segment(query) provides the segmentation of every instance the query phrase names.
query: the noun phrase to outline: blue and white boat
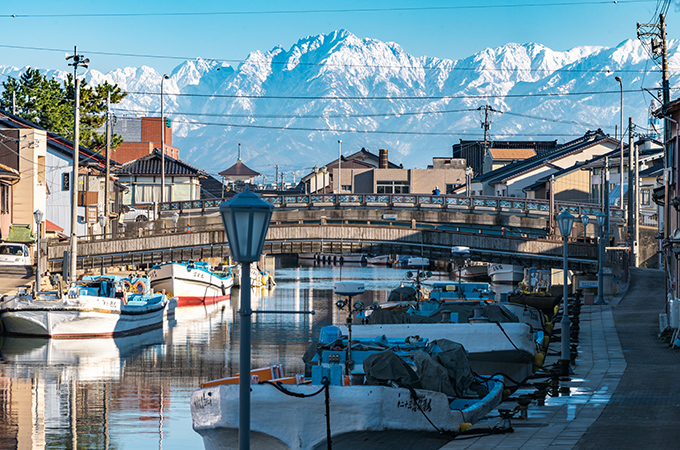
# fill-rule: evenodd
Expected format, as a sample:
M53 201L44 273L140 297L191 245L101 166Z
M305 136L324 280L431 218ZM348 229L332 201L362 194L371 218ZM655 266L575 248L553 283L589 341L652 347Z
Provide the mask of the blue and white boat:
M454 342L377 338L353 339L350 349L346 335L341 337L338 327L325 327L319 344L310 362L311 379L309 384L277 385L271 382L251 386L251 413L250 436L252 448L283 449L307 449L326 448L329 439L342 448L369 448L390 439L396 449L408 443L422 446L429 439L446 439L440 445L449 440L443 433L457 432L478 421L501 403L503 386L501 377L476 379L467 366L466 350ZM203 437L206 450L236 448L238 441L238 384L213 384L193 393L191 401L193 428Z
M127 336L162 327L168 300L164 294L154 294L150 289L149 278L141 277L132 278L117 276L94 276L84 278L76 284L70 287L65 296L61 291L41 292L22 291L2 304L0 308L0 320L6 334L50 338L72 339L81 338L106 338Z

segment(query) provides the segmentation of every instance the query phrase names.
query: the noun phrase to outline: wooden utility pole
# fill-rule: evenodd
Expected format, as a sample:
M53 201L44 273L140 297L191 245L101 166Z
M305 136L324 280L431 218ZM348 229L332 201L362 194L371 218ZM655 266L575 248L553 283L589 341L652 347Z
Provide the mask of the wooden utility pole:
M111 143L111 123L110 96L110 92L107 92L106 135L106 159L105 178L104 201L104 208L105 224L103 232L105 237L109 231L110 209L110 165Z

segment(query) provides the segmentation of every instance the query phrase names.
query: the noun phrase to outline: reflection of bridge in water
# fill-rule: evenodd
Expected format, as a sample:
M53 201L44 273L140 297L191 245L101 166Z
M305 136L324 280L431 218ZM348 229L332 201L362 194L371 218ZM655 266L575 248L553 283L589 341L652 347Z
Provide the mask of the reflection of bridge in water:
M525 266L562 267L562 240L550 230L555 230L554 215L566 210L577 218L588 214L591 224L596 223L595 216L601 209L598 205L550 201L512 198L415 195L366 195L305 195L264 197L276 206L263 252L269 255L311 253L350 253L381 254L394 253L422 256L432 259L450 260L452 246L466 246L471 248L471 258L482 261L516 264ZM156 220L127 223L125 232L117 236L95 236L79 240L78 268L85 269L128 264L151 264L155 262L229 256L229 251L218 210L221 200L161 203ZM569 246L569 264L572 269L593 271L597 264L597 249L594 238L595 224L586 229L587 241L572 239ZM51 271L61 270L63 253L68 250L68 243L51 241L48 257ZM576 219L573 236L584 236L582 223ZM611 214L613 222L621 220L624 212L614 208ZM171 218L175 212L180 214L176 225Z

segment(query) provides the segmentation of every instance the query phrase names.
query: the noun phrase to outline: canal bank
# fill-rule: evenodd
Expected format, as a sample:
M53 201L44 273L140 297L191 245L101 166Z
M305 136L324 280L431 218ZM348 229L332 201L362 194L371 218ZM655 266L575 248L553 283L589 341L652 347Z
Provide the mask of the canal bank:
M560 381L560 387L569 387L569 393L546 398L544 406L538 406L536 399L528 406L528 419L510 421L515 432L464 440L460 439L447 443L442 449L477 449L500 448L507 449L584 448L676 448L680 438L678 419L680 411L680 385L677 381L677 368L680 362L680 353L658 339L658 314L664 310L665 296L663 271L649 269L631 269L630 281L605 306L585 305L581 308L578 356L569 381ZM473 429L493 427L503 423L497 411L485 421L476 425ZM506 403L499 409L513 409L517 403ZM550 356L545 364L553 364L558 356ZM554 353L557 346L553 343L550 350Z

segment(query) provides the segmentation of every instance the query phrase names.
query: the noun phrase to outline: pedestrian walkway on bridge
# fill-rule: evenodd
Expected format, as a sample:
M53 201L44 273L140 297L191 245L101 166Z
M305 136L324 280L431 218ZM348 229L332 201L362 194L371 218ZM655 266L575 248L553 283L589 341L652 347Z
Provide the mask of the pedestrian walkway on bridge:
M535 400L529 407L528 420L512 420L513 433L486 436L469 440L454 440L445 445L442 449L569 449L632 448L676 449L680 442L680 384L677 374L680 367L680 349L673 349L657 338L659 330L659 313L665 310L665 281L663 271L648 269L632 269L628 286L622 285L621 292L604 306L583 306L580 315L579 353L570 381L560 383L571 388L568 396L548 397L544 406L537 406ZM501 422L497 414L472 428L493 427ZM504 404L500 408L511 409L514 405Z

